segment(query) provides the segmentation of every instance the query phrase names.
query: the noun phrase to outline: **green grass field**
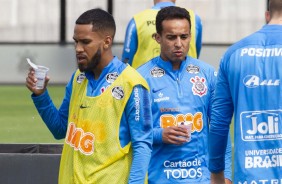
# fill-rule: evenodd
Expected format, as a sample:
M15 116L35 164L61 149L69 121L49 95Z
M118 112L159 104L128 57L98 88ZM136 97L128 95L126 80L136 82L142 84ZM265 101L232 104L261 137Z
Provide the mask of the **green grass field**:
M0 143L57 143L64 142L61 140L59 141L54 139L52 135L47 128L39 115L36 110L30 96L31 92L24 85L0 85L0 126L1 124L0 133ZM50 94L55 105L59 107L63 99L65 87L65 85L49 85L48 88L49 94ZM231 128L232 141L233 139L233 128Z
M1 124L0 133L0 143L62 143L64 140L55 140L42 120L37 111L30 97L31 93L24 85L0 85L0 126ZM55 105L59 107L63 99L64 95L65 85L49 85L48 90L52 98Z
M0 85L0 126L1 124L0 133L0 143L63 143L63 140L55 140L42 120L37 111L30 97L31 93L24 85ZM51 97L55 105L59 107L63 99L64 95L65 85L49 85L48 90ZM233 143L233 128L231 128L232 141Z
M1 125L0 132L0 143L60 143L64 140L55 140L42 120L37 111L30 97L31 93L24 85L1 85L0 88L0 125ZM49 93L55 105L59 107L64 97L65 85L49 85L48 88ZM232 141L233 143L233 128L231 128Z

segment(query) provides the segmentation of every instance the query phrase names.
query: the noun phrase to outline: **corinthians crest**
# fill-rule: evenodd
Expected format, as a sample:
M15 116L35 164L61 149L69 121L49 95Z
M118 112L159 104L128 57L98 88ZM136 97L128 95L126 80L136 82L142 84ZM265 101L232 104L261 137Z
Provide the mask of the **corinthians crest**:
M198 76L193 77L195 78L192 77L190 80L190 81L193 85L192 87L192 91L194 95L197 95L201 97L205 95L206 95L207 91L207 87L205 83L206 79Z

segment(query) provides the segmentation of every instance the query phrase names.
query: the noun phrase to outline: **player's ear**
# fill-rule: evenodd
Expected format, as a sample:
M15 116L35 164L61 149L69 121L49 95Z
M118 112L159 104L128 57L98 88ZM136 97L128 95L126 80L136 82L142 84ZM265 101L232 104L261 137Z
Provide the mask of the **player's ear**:
M103 48L106 49L108 49L112 44L112 37L108 36L106 36L106 38L104 40Z
M155 40L158 41L156 42L160 44L161 39L161 35L157 33L153 36L155 36Z
M271 16L269 11L266 11L265 14L265 19L266 23L269 23L271 19Z

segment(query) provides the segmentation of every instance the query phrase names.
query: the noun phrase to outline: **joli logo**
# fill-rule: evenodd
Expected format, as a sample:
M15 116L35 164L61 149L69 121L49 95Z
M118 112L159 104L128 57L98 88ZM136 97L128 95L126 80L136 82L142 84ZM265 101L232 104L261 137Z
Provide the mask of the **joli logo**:
M268 121L266 122L257 122L257 117L251 117L252 123L252 129L247 131L247 133L251 134L255 134L259 133L264 134L271 134L278 133L278 117L268 116Z
M282 133L281 126L279 125L281 113L281 110L268 110L266 111L246 111L241 113L240 120L240 124L241 134L242 140L247 141L256 141L269 140L273 140L282 139Z

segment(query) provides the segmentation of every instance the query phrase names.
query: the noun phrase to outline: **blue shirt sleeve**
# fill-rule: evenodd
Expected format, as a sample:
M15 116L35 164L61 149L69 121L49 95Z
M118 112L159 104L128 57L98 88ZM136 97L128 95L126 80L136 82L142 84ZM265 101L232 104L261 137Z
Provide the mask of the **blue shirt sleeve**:
M122 56L122 61L129 64L130 65L132 65L133 58L137 50L138 45L138 41L136 25L134 19L132 18L128 24L126 31L125 39L124 44Z
M212 172L217 173L225 169L224 158L225 160L225 152L228 142L228 137L229 127L232 119L233 113L233 104L229 87L226 77L224 73L224 68L221 63L217 79L215 95L214 101L212 107L210 127L209 136L209 155L210 159L209 164L209 170Z
M126 115L128 120L131 139L133 151L133 159L129 179L129 184L137 184L144 183L144 177L147 172L152 150L152 116L150 102L150 96L148 90L139 85L134 88L126 107L125 112L126 110Z
M225 167L224 174L225 178L230 179L228 180L232 181L232 147L230 134L229 132L228 139L225 155Z
M70 99L71 94L72 90L72 78L68 84L67 83L64 99L59 109L56 108L51 99L47 90L41 95L36 97L33 93L32 95L32 99L35 105L37 110L41 117L44 122L53 135L55 139L61 139L65 138L67 129L68 116Z
M195 24L196 32L196 46L197 54L198 58L199 58L201 50L202 44L202 25L201 18L197 15L195 15L195 17L196 21L195 19L196 25Z
M153 128L153 143L156 144L162 144L163 142L162 138L163 128L161 128L155 127L157 128Z
M222 149L226 151L222 152L226 154L224 154L225 161L222 163L225 163L224 168L225 168L224 171L225 178L227 178L232 181L232 148L230 135L228 135L228 138L227 145L226 149ZM210 76L214 76L211 79L210 85L211 93L211 102L209 106L208 113L209 117L211 117L212 113L213 105L215 97L215 91L217 79L217 77L215 77L215 74L213 70L212 69Z

